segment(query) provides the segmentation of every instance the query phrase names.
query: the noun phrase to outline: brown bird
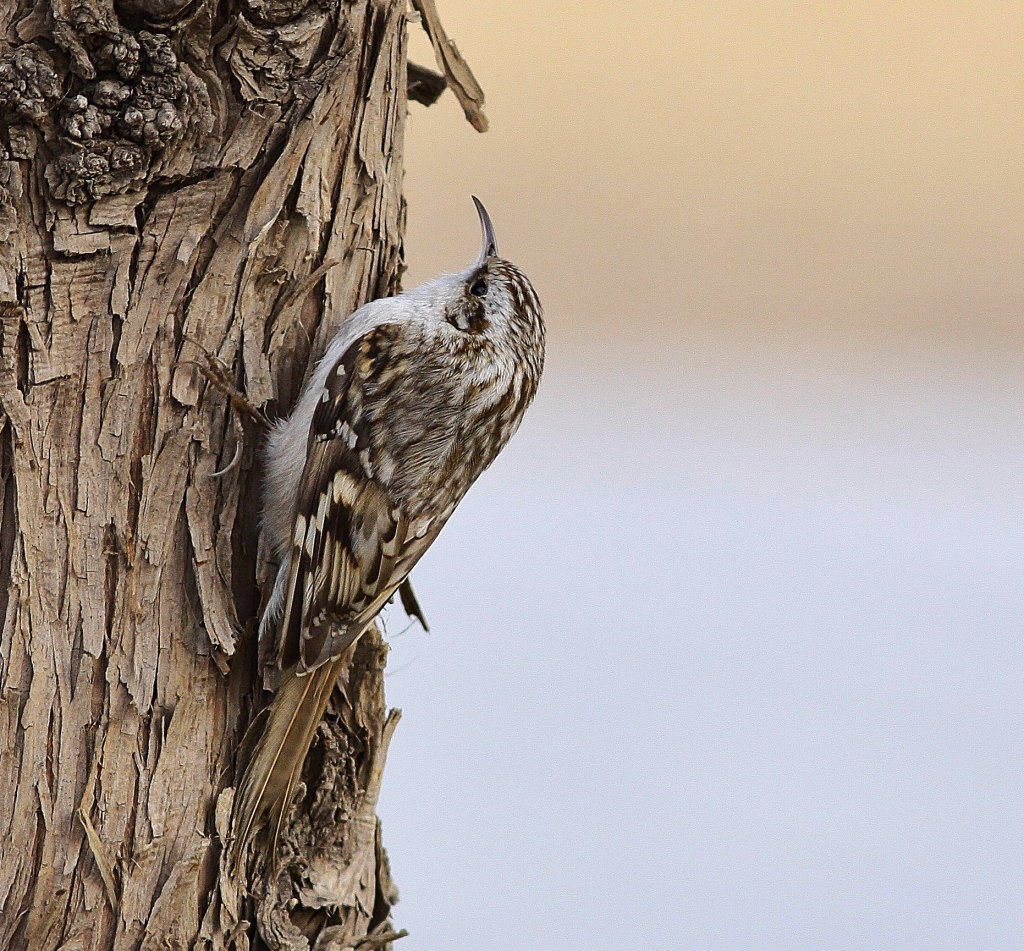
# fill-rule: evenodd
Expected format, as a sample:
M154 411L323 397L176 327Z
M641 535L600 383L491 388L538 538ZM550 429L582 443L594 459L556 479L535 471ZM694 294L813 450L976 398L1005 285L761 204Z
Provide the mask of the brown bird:
M541 307L529 280L516 266L498 256L493 228L484 206L474 197L483 232L483 248L476 262L461 272L442 275L400 295L371 302L353 313L333 338L289 417L275 425L267 442L264 533L281 561L273 592L261 622L261 637L276 634L279 684L270 704L253 723L245 745L252 750L237 789L232 820L232 856L237 869L256 831L269 823L273 852L310 744L344 664L343 653L368 627L436 537L468 489L513 435L536 392L544 361L544 329Z

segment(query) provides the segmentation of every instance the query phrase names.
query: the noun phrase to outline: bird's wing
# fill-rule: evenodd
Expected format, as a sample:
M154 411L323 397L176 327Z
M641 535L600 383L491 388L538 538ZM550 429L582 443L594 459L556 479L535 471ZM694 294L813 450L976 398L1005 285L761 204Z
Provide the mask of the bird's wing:
M401 325L385 324L373 328L353 342L330 371L310 428L306 462L299 487L292 539L292 555L277 660L283 670L297 663L299 672L312 670L342 654L392 595L440 530L443 519L411 518L389 490L389 476L403 461L400 449L373 435L400 425L407 360ZM443 429L447 424L442 417L435 424Z
M436 536L448 514L443 510L430 517L415 516L395 496L393 475L440 458L455 439L457 416L429 400L430 426L425 430L409 423L410 399L424 399L423 385L438 391L432 375L426 383L407 374L432 367L401 325L382 324L355 338L331 369L312 420L294 517L289 574L279 635L278 663L284 676L270 704L251 725L245 744L251 751L237 788L233 807L231 861L236 875L254 831L267 815L276 841L307 751L343 664L343 652L362 633Z

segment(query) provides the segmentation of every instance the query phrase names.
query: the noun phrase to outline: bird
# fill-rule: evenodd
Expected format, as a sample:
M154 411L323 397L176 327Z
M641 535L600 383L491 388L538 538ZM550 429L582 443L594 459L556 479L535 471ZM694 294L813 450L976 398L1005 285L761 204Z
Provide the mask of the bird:
M271 862L308 749L347 659L346 651L370 625L438 535L468 489L514 435L536 393L544 364L545 328L541 305L529 279L516 265L499 256L493 225L483 204L473 196L482 231L482 249L474 262L460 272L443 274L402 293L366 303L340 324L288 417L273 424L265 445L262 531L280 566L260 622L260 636L273 643L274 695L249 728L241 748L250 750L233 798L230 851L236 871L259 831L269 830Z

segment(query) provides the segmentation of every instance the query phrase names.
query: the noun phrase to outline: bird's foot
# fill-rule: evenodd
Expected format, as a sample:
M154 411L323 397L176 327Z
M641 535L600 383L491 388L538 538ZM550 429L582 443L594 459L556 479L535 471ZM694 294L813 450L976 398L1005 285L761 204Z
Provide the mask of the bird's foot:
M260 408L250 401L246 395L235 386L230 369L219 357L209 351L193 337L186 335L184 339L188 340L202 353L203 361L193 360L179 360L179 365L194 366L208 382L227 396L238 415L243 415L265 427L270 427L270 421Z
M180 360L178 365L194 367L213 387L226 395L232 406L232 418L237 436L236 446L233 458L227 466L210 475L220 477L232 471L241 460L244 433L243 416L268 429L271 424L266 415L235 386L228 367L220 358L210 352L193 337L186 335L185 339L192 343L202 354L204 360Z

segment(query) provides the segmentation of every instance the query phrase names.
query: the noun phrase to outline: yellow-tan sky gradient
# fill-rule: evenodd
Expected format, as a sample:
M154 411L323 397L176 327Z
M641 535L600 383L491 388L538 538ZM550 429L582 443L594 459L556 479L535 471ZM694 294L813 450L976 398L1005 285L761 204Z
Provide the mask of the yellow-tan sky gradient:
M555 342L580 340L599 331L611 340L624 320L640 318L676 343L696 326L758 337L788 328L882 344L911 337L972 349L1018 347L1024 338L1024 56L1024 5L1018 3L894 2L818 3L683 2L551 4L533 0L504 5L445 0L441 15L487 91L491 132L474 133L449 95L429 111L412 104L407 139L410 281L468 259L476 237L469 192L484 197L498 226L503 251L528 268L552 317ZM413 27L413 58L432 64L429 48Z

